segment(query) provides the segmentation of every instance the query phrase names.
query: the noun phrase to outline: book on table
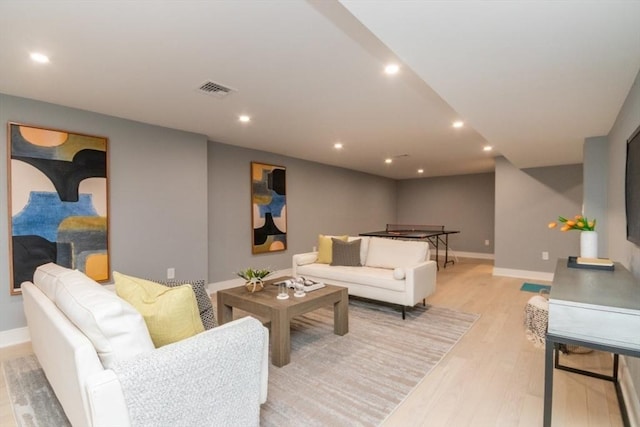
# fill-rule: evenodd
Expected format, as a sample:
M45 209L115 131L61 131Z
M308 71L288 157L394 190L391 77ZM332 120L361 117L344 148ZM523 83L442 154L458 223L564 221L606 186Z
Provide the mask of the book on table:
M609 259L601 258L589 258L573 256L568 256L567 266L570 268L592 269L599 270L604 270L613 271L615 267L614 262Z
M613 261L607 258L595 258L577 257L576 262L579 264L583 265L587 265L608 266L609 267L614 265Z

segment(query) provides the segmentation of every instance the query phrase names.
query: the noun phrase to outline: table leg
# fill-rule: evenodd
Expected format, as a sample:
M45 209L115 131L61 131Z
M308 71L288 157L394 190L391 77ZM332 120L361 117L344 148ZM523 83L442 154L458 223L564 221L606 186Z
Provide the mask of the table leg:
M217 293L217 308L218 324L221 325L229 322L233 320L232 307L224 304L221 293Z
M334 334L342 336L348 333L348 291L346 288L341 291L341 298L338 302L334 303Z
M551 425L552 412L553 392L554 350L556 344L551 341L547 337L545 344L545 368L544 391L544 404L543 427L550 427Z
M448 256L448 250L449 246L448 241L448 234L445 234L445 262L444 264L445 268L449 261ZM452 262L453 264L453 261Z
M271 340L272 364L278 367L282 367L290 362L290 320L287 312L283 310L272 310L271 319Z

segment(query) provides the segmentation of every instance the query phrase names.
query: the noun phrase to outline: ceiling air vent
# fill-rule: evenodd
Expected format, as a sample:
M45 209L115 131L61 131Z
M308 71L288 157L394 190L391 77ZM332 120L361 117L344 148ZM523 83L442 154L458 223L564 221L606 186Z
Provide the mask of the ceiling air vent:
M231 93L237 90L222 85L211 81L206 81L202 83L198 89L202 93L221 98L226 96Z

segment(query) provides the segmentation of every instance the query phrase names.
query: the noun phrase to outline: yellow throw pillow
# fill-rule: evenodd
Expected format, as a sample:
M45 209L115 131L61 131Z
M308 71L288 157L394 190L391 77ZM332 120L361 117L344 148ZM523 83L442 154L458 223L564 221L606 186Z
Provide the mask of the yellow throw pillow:
M347 235L341 236L327 236L320 234L318 238L318 256L316 262L326 264L331 264L332 260L332 237L343 241L347 243L348 237Z
M114 271L113 275L117 295L133 305L143 316L153 342L156 348L190 337L204 331L194 291L189 284L183 286L169 287L143 279L124 275Z

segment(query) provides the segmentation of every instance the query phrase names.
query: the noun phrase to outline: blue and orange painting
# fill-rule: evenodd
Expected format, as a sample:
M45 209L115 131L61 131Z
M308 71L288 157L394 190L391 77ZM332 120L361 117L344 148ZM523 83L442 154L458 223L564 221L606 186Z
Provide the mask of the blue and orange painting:
M251 162L252 182L252 214L253 230L252 253L256 254L287 250L287 240L286 169L283 167Z
M78 269L97 281L109 280L107 201L107 138L77 134L10 123L9 128L11 155L10 167L12 256L12 293L18 293L22 282L32 280L35 268L50 261L69 268Z

